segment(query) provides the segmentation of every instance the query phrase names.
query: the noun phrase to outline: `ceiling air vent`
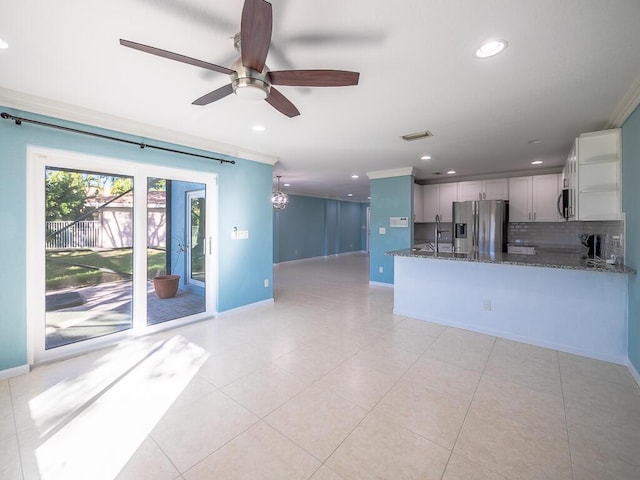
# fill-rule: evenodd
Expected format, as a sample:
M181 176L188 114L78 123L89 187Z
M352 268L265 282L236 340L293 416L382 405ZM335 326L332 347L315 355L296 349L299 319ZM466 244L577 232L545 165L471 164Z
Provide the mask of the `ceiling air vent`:
M423 131L421 132L414 133L403 135L401 138L406 141L414 141L416 140L428 138L433 136L432 132L427 131Z

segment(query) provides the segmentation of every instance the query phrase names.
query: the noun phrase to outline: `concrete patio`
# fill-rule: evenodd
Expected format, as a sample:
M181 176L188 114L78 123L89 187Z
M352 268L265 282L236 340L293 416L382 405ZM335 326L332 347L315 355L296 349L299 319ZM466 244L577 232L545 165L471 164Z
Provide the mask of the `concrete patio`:
M46 312L46 348L48 349L132 328L132 283L128 281L106 282L99 285L77 288L71 288L48 293L49 295L73 293L82 297L84 304ZM179 290L175 297L167 299L159 299L154 292L152 282L147 283L147 326L203 312L205 308L205 298L187 290Z

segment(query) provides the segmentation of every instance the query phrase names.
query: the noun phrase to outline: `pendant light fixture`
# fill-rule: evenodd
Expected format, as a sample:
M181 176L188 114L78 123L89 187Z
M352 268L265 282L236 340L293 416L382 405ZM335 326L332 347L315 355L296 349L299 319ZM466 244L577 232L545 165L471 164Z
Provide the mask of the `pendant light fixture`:
M272 194L272 205L274 210L279 211L283 210L287 207L289 199L287 194L283 193L280 189L280 181L281 175L277 175L277 188Z

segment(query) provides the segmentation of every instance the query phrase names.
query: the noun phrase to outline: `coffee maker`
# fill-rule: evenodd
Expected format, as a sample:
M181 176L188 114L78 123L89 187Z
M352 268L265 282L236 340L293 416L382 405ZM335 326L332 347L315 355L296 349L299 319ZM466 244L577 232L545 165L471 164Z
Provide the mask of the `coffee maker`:
M587 249L587 258L602 258L602 240L603 236L599 234L583 234L579 236L582 243Z

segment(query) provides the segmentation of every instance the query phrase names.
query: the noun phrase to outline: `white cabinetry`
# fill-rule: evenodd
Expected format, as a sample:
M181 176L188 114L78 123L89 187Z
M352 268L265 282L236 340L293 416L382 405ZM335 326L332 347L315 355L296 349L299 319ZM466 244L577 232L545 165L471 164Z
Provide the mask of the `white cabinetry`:
M448 183L450 184L426 185L423 186L423 213L425 222L435 222L435 215L439 215L442 222L452 222L452 203L458 200L458 183Z
M423 193L423 186L418 184L414 184L413 189L413 222L424 222L424 216Z
M620 129L614 129L605 131L583 134L577 139L575 148L577 159L577 220L618 220L622 218L621 195L621 144Z
M431 222L435 222L435 215L439 213L438 194L439 185L423 185L423 215L424 221Z
M509 184L507 178L499 178L501 179L484 180L461 182L458 183L458 201L481 200L508 200L508 190Z
M558 186L559 178L558 174L543 175L509 178L509 222L554 222L558 221L557 203L558 199Z

